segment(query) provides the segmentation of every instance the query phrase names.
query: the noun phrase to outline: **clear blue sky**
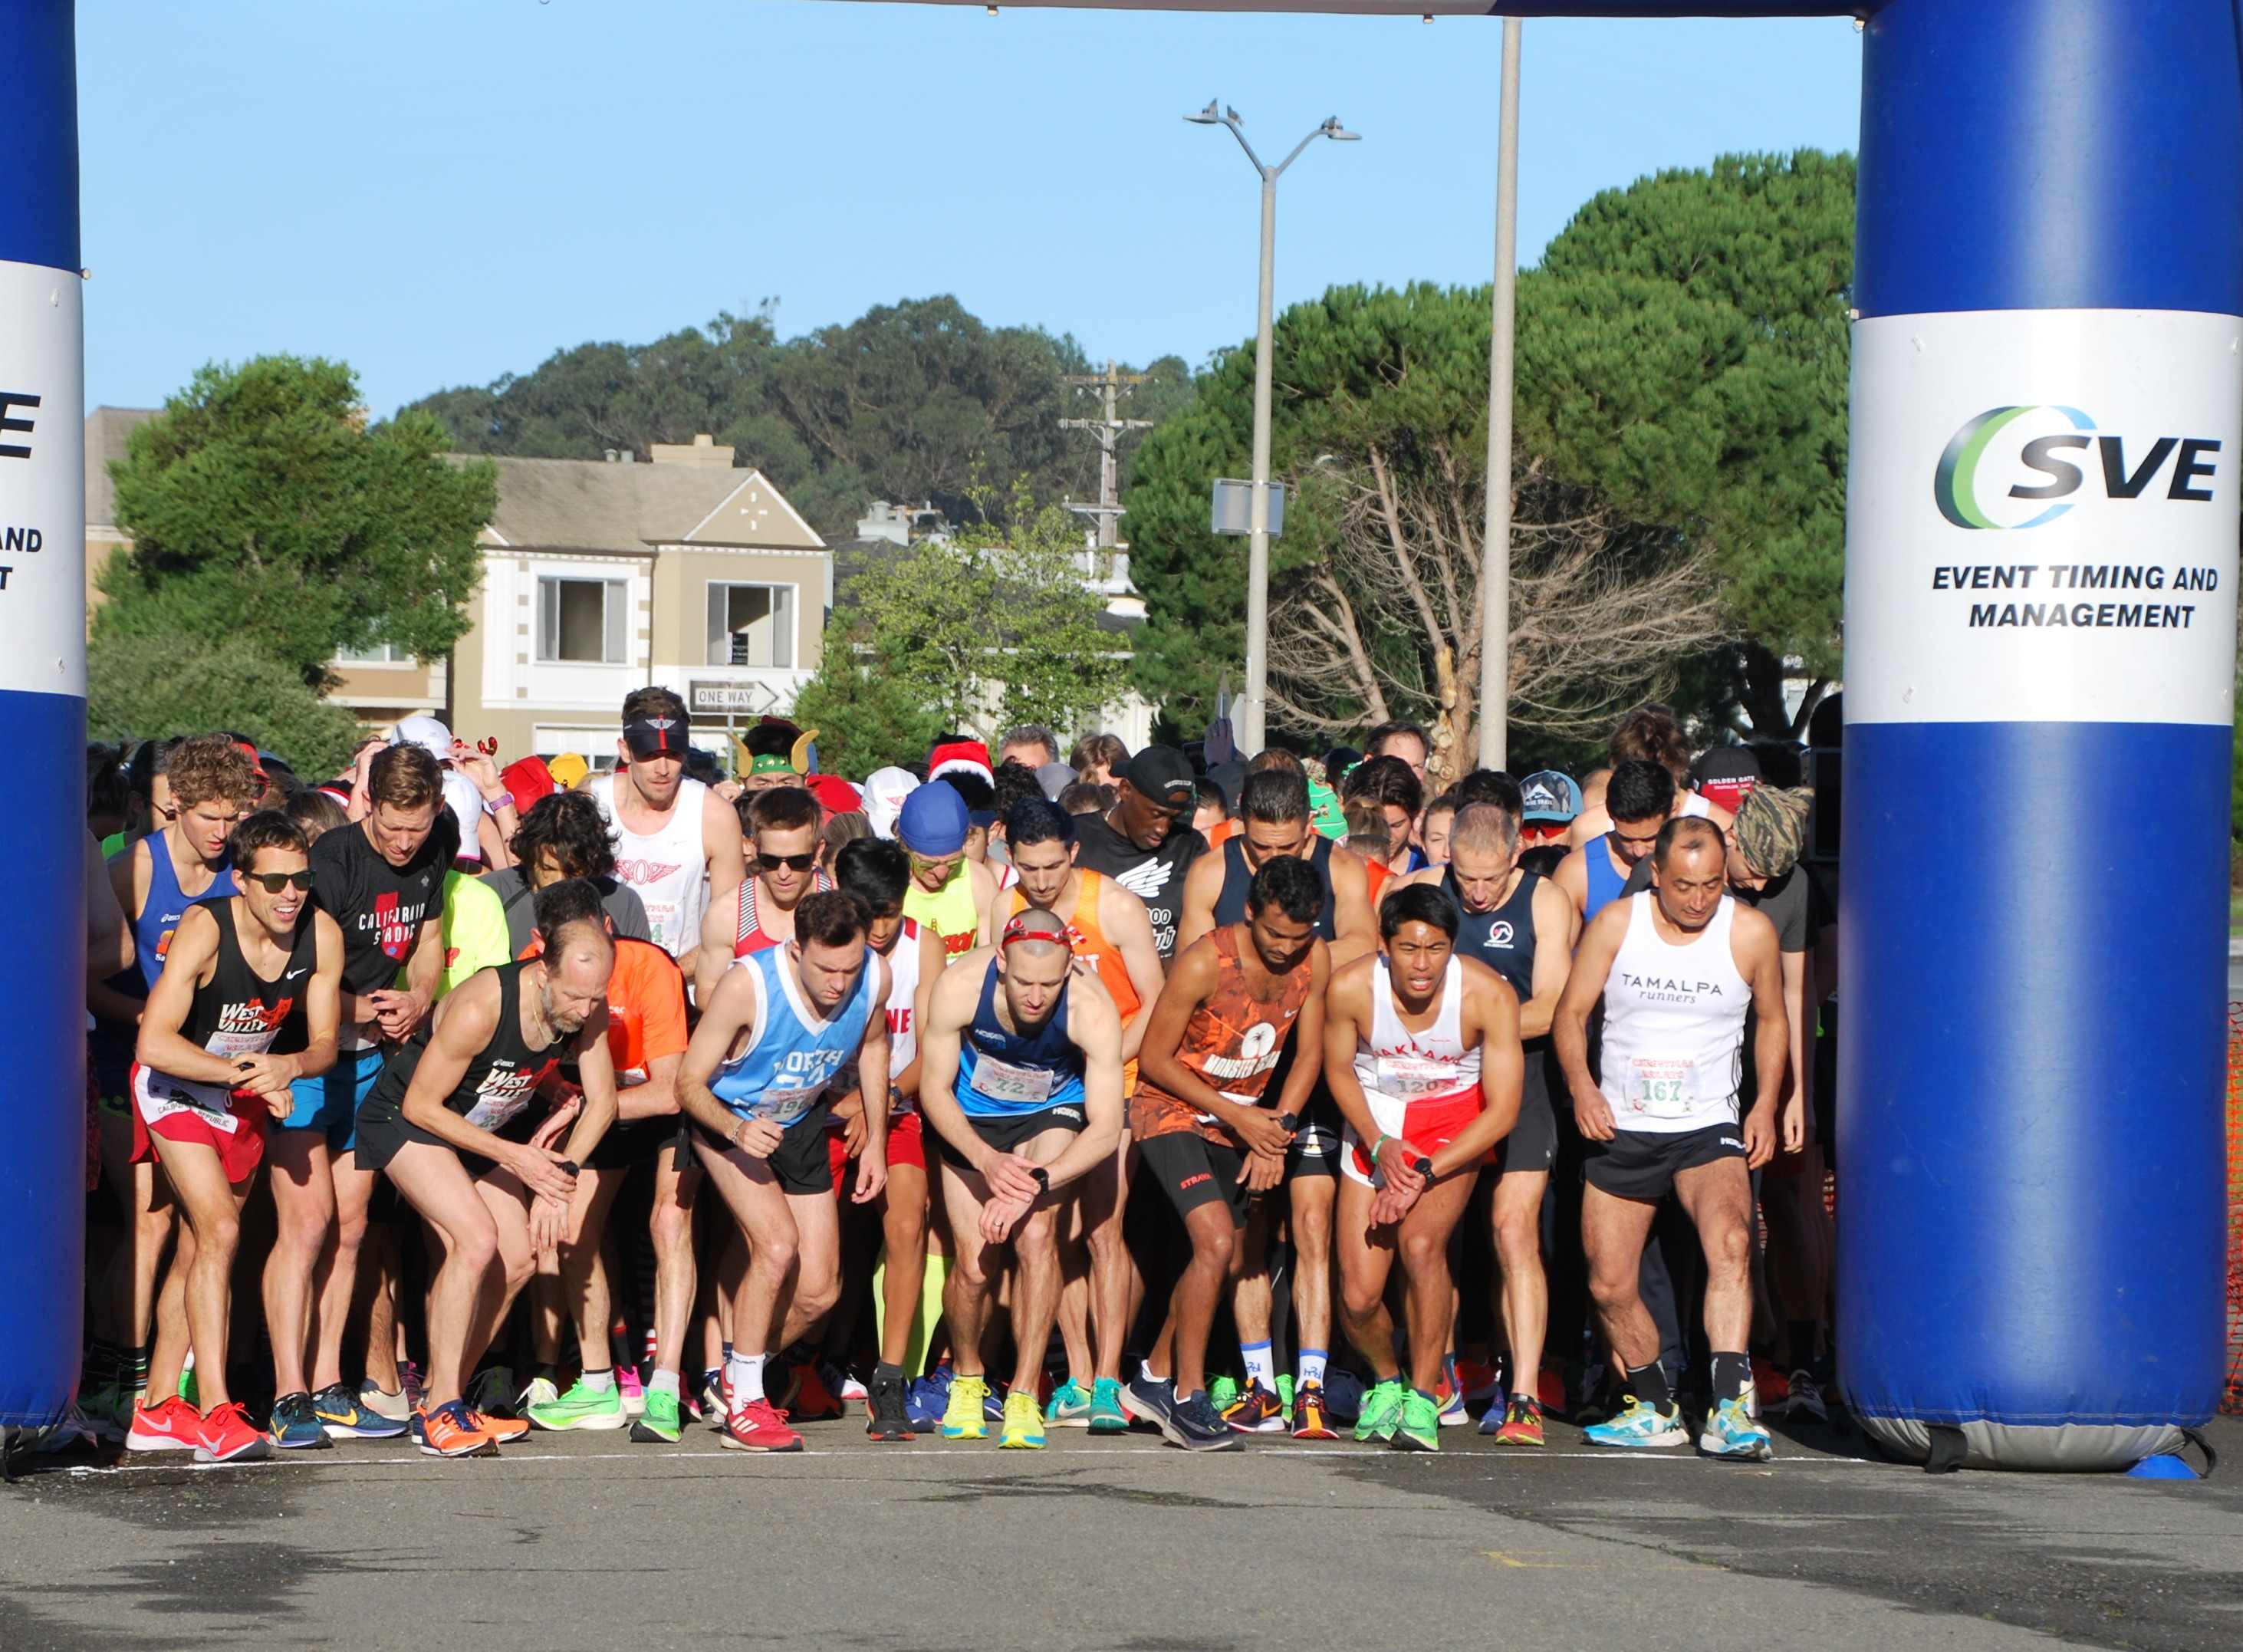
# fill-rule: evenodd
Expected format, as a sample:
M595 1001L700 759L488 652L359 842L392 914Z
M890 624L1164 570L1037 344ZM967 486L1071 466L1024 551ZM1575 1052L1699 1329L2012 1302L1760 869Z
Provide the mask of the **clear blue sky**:
M983 319L1071 331L1095 356L1204 355L1252 332L1256 180L1228 134L1178 119L1215 94L1237 108L1266 157L1334 112L1366 141L1312 147L1280 188L1276 289L1280 306L1344 280L1483 281L1489 268L1499 24L1492 20L1194 16L756 0L397 0L350 6L293 0L80 0L80 76L89 403L155 404L204 362L280 350L349 360L378 414L432 389L529 369L556 348L595 338L641 341L773 295L788 336L903 297L951 292ZM1525 30L1520 255L1526 263L1595 190L1728 151L1854 146L1860 51L1848 20L1769 22L1530 22Z

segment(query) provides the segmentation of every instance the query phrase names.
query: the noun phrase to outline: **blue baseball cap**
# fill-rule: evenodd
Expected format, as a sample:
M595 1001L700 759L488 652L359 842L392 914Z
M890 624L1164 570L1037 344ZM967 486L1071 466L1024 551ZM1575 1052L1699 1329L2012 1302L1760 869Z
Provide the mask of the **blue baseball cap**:
M1557 771L1542 771L1530 775L1521 783L1522 819L1526 822L1569 823L1583 811L1583 795L1573 778Z
M946 785L926 785L917 787L904 799L898 819L897 835L906 850L932 857L942 857L962 851L971 825L967 804L956 789Z

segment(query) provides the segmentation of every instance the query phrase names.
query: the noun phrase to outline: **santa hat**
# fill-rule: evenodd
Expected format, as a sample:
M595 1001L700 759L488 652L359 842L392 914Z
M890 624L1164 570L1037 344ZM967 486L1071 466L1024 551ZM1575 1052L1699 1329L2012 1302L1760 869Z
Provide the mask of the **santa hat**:
M806 776L807 788L817 797L825 809L834 813L861 812L865 809L865 799L858 788L841 777L819 773Z
M987 746L980 741L962 739L937 744L929 753L926 779L931 782L946 772L957 772L973 774L985 782L994 785L994 767Z

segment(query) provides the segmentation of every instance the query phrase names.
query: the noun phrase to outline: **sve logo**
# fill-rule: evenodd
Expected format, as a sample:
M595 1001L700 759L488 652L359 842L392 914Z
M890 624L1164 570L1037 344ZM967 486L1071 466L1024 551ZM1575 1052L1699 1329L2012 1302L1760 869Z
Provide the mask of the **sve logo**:
M2043 526L2069 513L2082 494L2098 483L2103 498L2118 502L2147 497L2161 475L2171 473L2163 497L2179 502L2211 502L2214 494L2201 483L2217 474L2213 459L2223 448L2219 439L2162 435L2130 459L2124 436L2101 432L2091 416L2076 408L2043 404L1993 408L1965 422L1947 443L1937 467L1932 491L1944 519L1960 529L2024 530Z

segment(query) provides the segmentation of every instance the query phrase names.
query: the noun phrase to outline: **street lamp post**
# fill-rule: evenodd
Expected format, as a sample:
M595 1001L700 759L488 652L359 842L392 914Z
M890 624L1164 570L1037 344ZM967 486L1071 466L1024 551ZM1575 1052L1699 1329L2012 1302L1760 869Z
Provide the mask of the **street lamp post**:
M1243 717L1239 724L1240 748L1251 755L1266 745L1269 509L1272 379L1272 320L1276 193L1277 179L1316 138L1357 142L1360 135L1344 130L1335 115L1308 134L1275 166L1265 165L1245 138L1238 113L1213 98L1202 111L1183 117L1195 124L1224 126L1230 130L1261 179L1261 226L1251 490L1249 504L1249 581Z
M1522 24L1517 17L1504 19L1499 101L1495 254L1492 286L1486 496L1483 550L1479 763L1483 768L1502 770L1508 766L1507 725L1512 455L1519 98Z

